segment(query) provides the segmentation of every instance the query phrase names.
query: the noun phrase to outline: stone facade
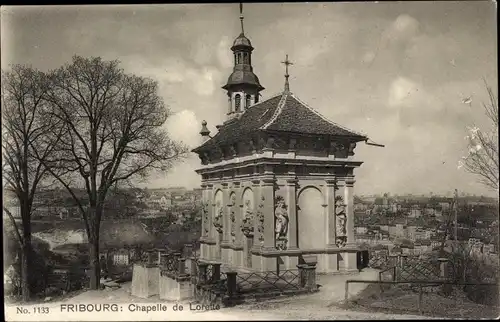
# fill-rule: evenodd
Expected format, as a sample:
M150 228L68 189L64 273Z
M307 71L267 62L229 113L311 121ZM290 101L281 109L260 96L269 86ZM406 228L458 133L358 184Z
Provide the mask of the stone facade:
M331 272L356 269L356 245L354 235L354 226L353 191L354 179L353 170L362 163L348 158L343 159L315 158L310 160L303 158L297 159L296 151L281 152L268 148L254 154L230 159L205 165L196 172L202 175L203 205L201 248L201 257L206 260L215 260L234 267L262 271L295 268L304 254L314 254L318 256L317 272Z

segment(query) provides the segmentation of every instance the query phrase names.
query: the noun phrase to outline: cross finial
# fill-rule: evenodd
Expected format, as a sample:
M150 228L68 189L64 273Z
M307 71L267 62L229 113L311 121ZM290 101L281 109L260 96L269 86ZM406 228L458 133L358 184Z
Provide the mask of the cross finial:
M244 29L243 22L244 18L243 13L243 4L244 3L240 2L240 17L241 29L241 33L244 34Z
M288 81L289 76L288 71L288 67L289 65L293 65L293 63L288 60L288 55L287 53L285 61L280 62L285 65L285 91L288 92L289 92L289 79Z

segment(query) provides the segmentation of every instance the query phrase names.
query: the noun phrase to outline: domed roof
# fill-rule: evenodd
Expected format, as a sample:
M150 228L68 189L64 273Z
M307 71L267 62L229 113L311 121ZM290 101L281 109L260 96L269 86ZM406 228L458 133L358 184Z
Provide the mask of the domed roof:
M260 84L259 78L251 71L245 70L234 70L232 74L229 77L227 83L223 88L226 89L230 86L233 85L244 84L253 85L259 88L260 89L264 89Z
M234 40L233 45L231 49L242 46L253 48L249 39L242 33L240 33L240 35Z

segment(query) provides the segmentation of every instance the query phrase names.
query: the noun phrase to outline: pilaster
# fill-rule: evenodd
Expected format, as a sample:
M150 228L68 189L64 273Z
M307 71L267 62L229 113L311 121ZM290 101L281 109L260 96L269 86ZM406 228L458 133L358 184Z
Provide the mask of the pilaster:
M326 189L327 211L327 248L337 248L336 243L336 229L335 206L335 197L336 179L332 178L326 180Z
M344 194L344 198L346 206L346 221L347 241L346 246L351 247L356 245L355 241L354 230L354 215L353 188L355 181L353 177L348 177L345 179Z
M228 244L231 238L230 233L231 229L230 222L228 207L229 201L230 203L229 196L229 183L225 182L221 184L222 186L223 198L222 203L224 211L223 212L223 228L222 241L222 245Z
M298 230L297 223L297 201L296 197L297 197L296 189L298 180L294 177L286 180L287 201L288 209L289 226L288 229L288 249L291 250L298 249L297 242L297 234Z
M252 250L260 249L261 245L260 240L261 238L259 214L261 202L261 193L260 180L252 180L252 188L254 200L253 201L253 216L254 222L253 243Z
M233 210L235 218L234 225L234 231L235 235L234 237L235 241L233 245L238 248L243 247L243 233L241 229L243 217L243 201L240 197L242 194L242 190L240 182L233 182L233 190L236 196L236 203Z
M264 230L263 234L264 239L263 244L263 250L270 251L275 250L275 233L274 229L275 225L274 210L274 205L275 193L274 189L275 181L274 176L270 175L262 179L261 188L261 194L265 197L263 201L261 197L261 200L263 203L262 211L264 216L264 225L263 223Z

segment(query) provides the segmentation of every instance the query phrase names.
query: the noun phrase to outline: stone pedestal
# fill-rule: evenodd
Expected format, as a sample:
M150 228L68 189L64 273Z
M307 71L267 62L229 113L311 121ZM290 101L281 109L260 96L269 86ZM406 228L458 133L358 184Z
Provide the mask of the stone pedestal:
M165 275L159 277L159 298L164 300L175 301L185 300L190 299L194 297L194 290L193 286L190 281L190 277L186 276L182 277L178 277Z
M159 295L159 276L160 274L159 267L155 265L139 264L135 264L133 268L133 273L131 291L131 296L136 296L142 298L148 298L155 295Z

